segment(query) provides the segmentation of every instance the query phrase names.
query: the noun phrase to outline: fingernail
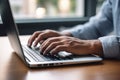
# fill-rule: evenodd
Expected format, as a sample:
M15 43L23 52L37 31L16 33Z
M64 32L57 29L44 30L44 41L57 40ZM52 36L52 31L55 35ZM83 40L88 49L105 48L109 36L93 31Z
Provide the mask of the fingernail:
M44 53L43 51L43 55L46 55L45 51Z
M49 51L50 55L54 55L53 54L50 50L50 53Z
M51 50L49 53L52 54Z

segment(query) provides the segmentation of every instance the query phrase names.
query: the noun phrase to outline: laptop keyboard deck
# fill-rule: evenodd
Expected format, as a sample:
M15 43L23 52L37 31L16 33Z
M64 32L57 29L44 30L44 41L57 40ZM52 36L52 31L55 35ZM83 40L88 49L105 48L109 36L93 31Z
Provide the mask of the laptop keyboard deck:
M39 50L39 48L34 48L26 46L23 46L24 51L36 61L51 61L64 60L72 60L74 58L72 56L68 56L62 57L58 54L54 55L50 55L49 53L46 55L42 55Z
M63 53L62 51L62 56L61 53L59 53L55 55L50 55L49 53L46 55L42 55L40 52L39 48L37 47L38 48L30 47L29 47L25 45L22 46L24 51L36 61L38 62L45 61L54 61L67 60L71 60L84 57L96 57L96 55L75 55L71 54L69 55L63 54L64 52ZM67 52L67 54L68 54L68 53Z

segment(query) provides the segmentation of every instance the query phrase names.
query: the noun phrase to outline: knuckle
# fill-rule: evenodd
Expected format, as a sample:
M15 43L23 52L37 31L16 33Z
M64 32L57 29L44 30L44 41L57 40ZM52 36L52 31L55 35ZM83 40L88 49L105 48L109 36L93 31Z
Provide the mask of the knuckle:
M60 50L64 47L61 46L58 46L57 45L56 50Z
M69 41L65 39L60 42L64 43L68 43Z
M42 34L40 34L38 35L38 39L44 39L45 35L43 32Z
M39 34L38 37L39 38L43 36L42 34Z
M46 29L45 32L50 33L48 32L52 32L52 30L48 29Z
M36 34L40 33L40 31L36 31L36 32L33 33Z
M52 44L51 42L51 46L55 46L57 44L53 42Z
M50 44L52 45L50 46L56 46L60 44L61 43L55 42L54 42Z
M73 46L75 42L76 41L70 41L67 43L71 46Z
M39 34L39 35L36 39L36 40L34 41L39 42L42 36Z
M62 42L66 42L68 40L64 39L62 40L60 41Z
M54 38L49 38L48 40L49 42L53 42L54 40Z
M66 38L66 36L61 36L61 38Z

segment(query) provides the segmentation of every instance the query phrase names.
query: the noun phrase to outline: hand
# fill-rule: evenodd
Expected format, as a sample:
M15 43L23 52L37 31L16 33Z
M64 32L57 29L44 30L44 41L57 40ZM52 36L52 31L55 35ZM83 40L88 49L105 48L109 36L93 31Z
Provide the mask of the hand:
M71 34L69 33L62 33L52 30L44 30L42 31L38 31L34 32L32 36L29 38L28 42L28 46L31 46L32 44L35 46L39 43L41 43L45 41L47 39L52 37L65 36L71 36ZM34 44L33 43L34 41Z
M102 46L99 40L81 40L77 38L65 36L61 36L59 37L55 37L49 38L42 43L41 48L41 53L42 51L44 55L50 52L50 54L54 55L55 54L61 51L65 51L75 54L80 55L89 54L93 54L102 55L98 53L102 52Z

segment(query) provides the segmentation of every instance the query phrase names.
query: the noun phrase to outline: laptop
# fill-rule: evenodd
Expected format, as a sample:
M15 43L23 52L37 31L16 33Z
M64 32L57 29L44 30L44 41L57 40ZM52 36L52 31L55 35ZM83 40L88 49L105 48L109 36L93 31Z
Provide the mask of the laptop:
M19 57L20 57L27 66L31 68L42 67L59 66L66 65L79 64L84 63L101 62L102 60L102 58L96 55L74 55L71 53L67 53L69 52L62 51L57 54L53 56L49 55L49 54L45 56L44 56L41 54L40 53L38 47L29 47L28 48L27 43L24 45L21 44L19 37L19 32L16 24L13 17L10 5L9 0L0 0L0 8L2 21L4 26L6 30L7 35L12 47L18 56Z

